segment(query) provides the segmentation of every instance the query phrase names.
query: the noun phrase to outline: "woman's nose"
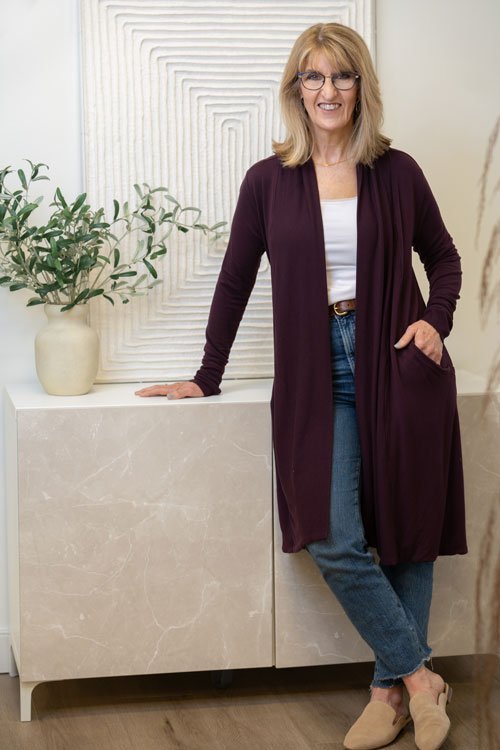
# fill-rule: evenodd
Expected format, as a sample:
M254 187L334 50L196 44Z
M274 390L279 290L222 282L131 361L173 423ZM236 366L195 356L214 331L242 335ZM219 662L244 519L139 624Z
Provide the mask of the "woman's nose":
M335 97L337 93L337 90L333 84L331 77L326 77L325 80L323 87L323 94L329 97Z

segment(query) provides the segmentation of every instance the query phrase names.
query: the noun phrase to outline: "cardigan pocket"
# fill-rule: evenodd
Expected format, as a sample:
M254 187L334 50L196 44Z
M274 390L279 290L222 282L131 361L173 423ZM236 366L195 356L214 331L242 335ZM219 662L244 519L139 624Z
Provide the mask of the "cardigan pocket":
M435 409L452 398L456 398L455 370L449 354L444 346L441 362L439 365L431 359L411 341L405 348L396 351L397 363L394 375L393 386L398 394L397 399L401 398L405 401L409 398L411 405L407 404L405 408L413 412L414 418L419 419L419 409L428 408Z
M454 372L454 368L450 357L444 345L440 364L438 364L422 351L415 343L413 338L409 345L410 352L413 352L414 356L427 366L431 370L439 374L449 374Z

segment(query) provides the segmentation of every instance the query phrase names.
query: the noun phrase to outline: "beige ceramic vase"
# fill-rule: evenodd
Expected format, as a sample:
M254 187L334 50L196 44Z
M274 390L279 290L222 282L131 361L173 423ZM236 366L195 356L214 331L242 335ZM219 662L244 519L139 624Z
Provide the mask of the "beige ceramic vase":
M99 340L96 332L88 325L88 305L78 305L62 313L61 306L46 304L45 309L48 320L44 327L38 333L35 340L35 358L37 375L45 391L52 395L82 395L89 391L97 374L99 358Z

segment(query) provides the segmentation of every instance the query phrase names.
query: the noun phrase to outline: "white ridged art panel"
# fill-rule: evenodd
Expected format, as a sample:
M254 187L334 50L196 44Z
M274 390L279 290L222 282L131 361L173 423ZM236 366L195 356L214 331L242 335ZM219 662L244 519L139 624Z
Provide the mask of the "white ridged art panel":
M373 51L373 0L334 2L323 0L235 0L226 3L215 0L81 0L85 188L93 205L103 205L112 213L112 198L134 201L134 182L166 186L183 204L201 207L206 224L231 219L242 178L251 164L271 154L272 139L283 137L278 105L278 90L282 71L294 40L306 28L316 22L339 21L359 30ZM90 317L101 338L100 382L165 381L190 378L200 365L205 339L204 334L213 292L225 249L224 243L211 246L203 236L173 234L159 271L164 284L126 305L94 301ZM234 344L225 378L271 377L273 370L270 270L264 254L257 281Z

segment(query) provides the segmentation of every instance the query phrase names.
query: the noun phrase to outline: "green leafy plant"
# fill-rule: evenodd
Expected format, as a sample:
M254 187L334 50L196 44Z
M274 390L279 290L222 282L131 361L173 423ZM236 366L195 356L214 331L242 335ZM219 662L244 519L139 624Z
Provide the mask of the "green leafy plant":
M67 310L78 304L84 304L94 297L102 296L114 305L114 297L127 304L132 297L143 294L160 282L154 261L167 253L166 240L174 229L184 233L195 229L215 240L225 233L220 231L226 222L220 222L212 226L201 223L201 212L198 208L181 206L165 187L152 188L146 183L133 185L137 195L137 205L132 209L127 202L113 201L114 211L112 220L107 221L104 208L93 210L87 201L87 193L82 193L72 203L66 200L59 188L55 191L50 218L45 225L34 225L32 216L43 200L42 196L31 200L29 194L34 182L50 179L42 172L48 169L47 165L26 160L30 166L30 174L7 167L0 171L0 285L12 290L29 289L36 294L27 301L28 306L46 303L58 305ZM123 246L133 242L132 258L124 258ZM7 184L15 180L16 184L10 189Z

